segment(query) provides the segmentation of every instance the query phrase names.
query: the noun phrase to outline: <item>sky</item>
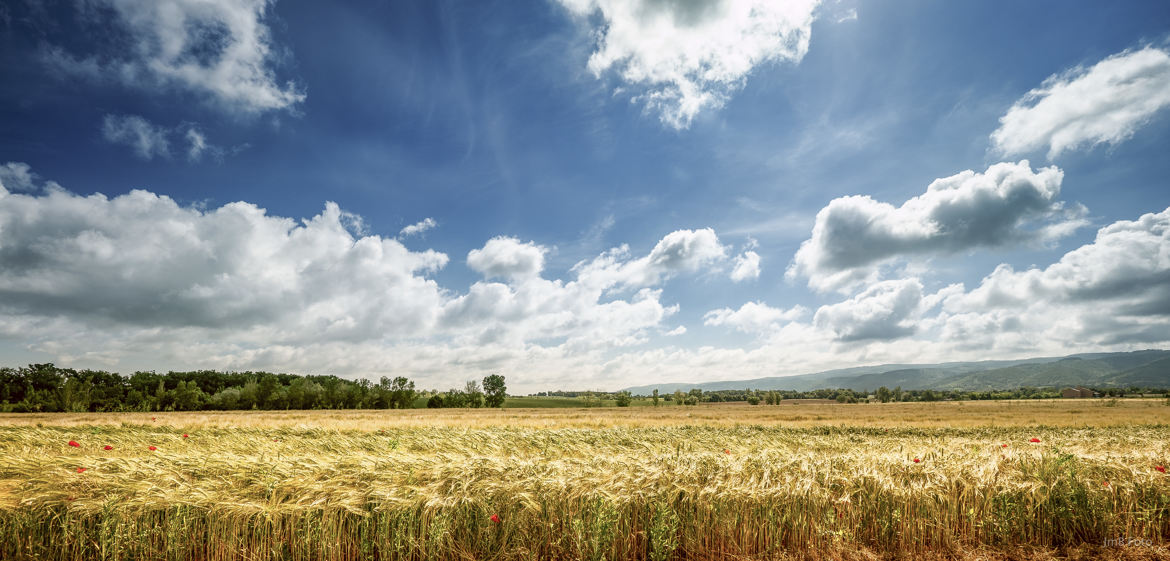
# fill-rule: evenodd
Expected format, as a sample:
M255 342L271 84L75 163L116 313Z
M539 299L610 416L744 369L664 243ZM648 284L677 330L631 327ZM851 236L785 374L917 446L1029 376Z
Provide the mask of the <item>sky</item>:
M0 4L0 365L43 363L117 371L258 370L357 377L408 376L421 388L447 389L495 372L506 376L510 393L756 378L871 364L985 360L1170 347L1170 5L1164 2L968 2L812 0L503 0L497 1L17 0Z

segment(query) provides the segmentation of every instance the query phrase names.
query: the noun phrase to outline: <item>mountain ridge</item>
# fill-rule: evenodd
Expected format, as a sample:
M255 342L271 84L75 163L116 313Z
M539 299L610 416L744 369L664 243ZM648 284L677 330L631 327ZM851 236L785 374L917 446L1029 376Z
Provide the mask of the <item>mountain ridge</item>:
M845 388L858 391L899 386L906 390L917 389L978 391L1005 390L1026 386L1048 387L1081 385L1099 387L1170 387L1170 350L1148 349L1136 351L1105 353L1079 353L1064 356L926 364L898 363L852 367L797 375L764 377L741 380L689 383L666 383L631 386L624 389L638 395L650 394L655 388L664 393L696 388L707 391L746 389L807 391L826 388Z

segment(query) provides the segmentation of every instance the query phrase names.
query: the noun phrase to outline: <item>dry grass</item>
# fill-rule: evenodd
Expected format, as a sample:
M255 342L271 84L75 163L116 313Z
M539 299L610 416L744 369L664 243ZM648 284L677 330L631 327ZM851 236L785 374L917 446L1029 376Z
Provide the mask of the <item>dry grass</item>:
M1170 462L1170 407L1129 401L1107 408L1072 401L940 404L732 406L615 410L402 411L191 414L76 415L0 416L0 559L676 559L901 558L933 559L1170 558L1170 477L1152 468ZM1102 548L1105 539L1146 539L1150 545ZM1000 427L985 421L998 413Z
M4 414L0 412L0 426L27 426L39 424L58 426L121 426L125 423L196 428L326 428L344 430L447 427L580 428L646 427L687 425L722 426L753 425L796 427L843 425L858 427L1009 427L1013 426L1102 427L1170 423L1170 410L1161 399L1122 399L1107 408L1108 400L1072 399L1068 400L1040 400L842 404L821 400L789 400L778 406L734 404L705 404L695 407L672 406L619 408L443 409L310 411L239 411L225 412Z

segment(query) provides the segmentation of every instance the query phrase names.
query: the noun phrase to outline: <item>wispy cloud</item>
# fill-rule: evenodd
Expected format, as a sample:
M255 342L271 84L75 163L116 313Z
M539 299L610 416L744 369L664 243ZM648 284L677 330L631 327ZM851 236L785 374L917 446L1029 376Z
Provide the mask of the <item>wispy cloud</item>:
M401 229L399 233L399 237L408 237L422 234L438 226L438 222L431 217L427 217L417 223L409 225Z
M1129 50L1109 57L1088 68L1078 67L1049 78L1014 104L1000 120L1000 127L990 135L994 147L999 153L1007 155L1020 154L1047 149L1047 158L1052 159L1069 150L1105 143L1116 144L1129 138L1156 113L1170 104L1170 55L1164 49L1146 47L1139 50Z
M91 0L106 10L88 10L83 20L98 28L112 27L127 34L131 43L117 51L74 54L59 46L48 46L42 53L42 60L56 71L93 80L112 81L143 89L176 88L196 93L229 112L256 113L273 110L291 109L306 98L304 89L291 81L279 85L273 71L278 59L271 43L270 30L265 20L270 2L226 0Z

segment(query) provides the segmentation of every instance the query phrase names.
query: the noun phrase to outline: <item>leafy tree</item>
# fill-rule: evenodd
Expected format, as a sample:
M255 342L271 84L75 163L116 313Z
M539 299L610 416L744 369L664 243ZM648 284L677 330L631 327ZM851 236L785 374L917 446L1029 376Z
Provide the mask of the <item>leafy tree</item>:
M240 408L241 398L241 393L240 388L234 387L229 387L221 390L215 394L210 398L209 403L214 409L225 410L234 410Z
M616 405L619 407L629 407L631 403L631 396L630 392L626 391L622 391L617 393L616 400Z
M891 400L893 395L891 391L885 386L878 387L876 394L876 398L882 403L887 403Z
M429 398L426 404L427 408L441 408L445 406L444 400L441 395L436 393Z
M653 391L652 396L652 402L654 407L658 407L660 403L659 402L659 391L656 387Z
M487 407L491 407L498 408L502 407L506 398L506 388L504 376L497 374L493 374L483 378L483 389L485 396L485 403Z
M479 408L484 406L484 395L477 381L471 380L466 383L464 391L465 397L465 406L473 408Z
M175 410L184 411L192 411L200 409L205 399L205 395L198 385L193 381L179 382L175 390L171 390L171 400Z
M414 382L400 376L394 378L390 384L390 408L403 409L412 407L416 394Z
M677 405L684 405L685 398L686 394L680 389L676 389L673 395L674 400Z

